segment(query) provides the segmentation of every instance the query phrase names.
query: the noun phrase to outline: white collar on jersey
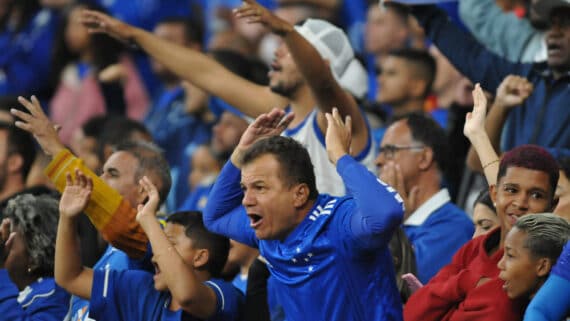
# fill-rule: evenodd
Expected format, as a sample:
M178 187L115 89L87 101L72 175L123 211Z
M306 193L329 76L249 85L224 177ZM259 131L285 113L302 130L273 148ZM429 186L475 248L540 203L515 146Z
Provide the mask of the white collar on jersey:
M432 213L451 200L448 190L444 188L435 194L414 211L409 217L405 220L404 225L413 226L419 226L423 224L429 217Z

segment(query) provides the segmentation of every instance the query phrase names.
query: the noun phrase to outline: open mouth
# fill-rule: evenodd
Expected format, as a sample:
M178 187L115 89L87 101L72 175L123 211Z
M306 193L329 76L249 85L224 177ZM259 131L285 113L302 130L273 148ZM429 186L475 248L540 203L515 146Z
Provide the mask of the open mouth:
M549 42L548 44L547 42L547 50L549 55L555 54L559 54L562 50L562 46L558 43L553 42Z
M254 229L258 228L261 224L263 222L263 218L259 215L255 214L248 214L248 216L250 219L250 226Z

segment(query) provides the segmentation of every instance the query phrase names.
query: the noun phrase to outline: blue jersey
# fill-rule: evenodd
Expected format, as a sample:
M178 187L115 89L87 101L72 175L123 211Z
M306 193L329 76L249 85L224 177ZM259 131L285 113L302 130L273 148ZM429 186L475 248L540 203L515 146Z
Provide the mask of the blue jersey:
M117 270L138 269L142 269L142 261L132 260L123 252L111 246L108 246L104 254L94 266L93 270L106 270L110 269ZM93 318L89 315L89 301L73 296L71 300L71 307L70 311L71 321L88 321Z
M402 304L396 287L394 270L388 244L393 232L401 222L403 214L403 206L400 198L393 189L380 181L362 165L349 156L344 156L337 162L337 170L344 182L349 196L343 197L319 196L303 221L283 240L257 240L241 204L242 194L240 187L241 172L230 161L225 165L214 186L204 213L205 225L214 232L225 235L239 242L259 248L261 255L266 258L274 283L276 299L283 308L287 320L402 320Z
M169 292L159 292L154 287L153 275L143 271L129 271L95 270L94 273L91 297L91 316L97 320L127 321L131 320L146 321L157 321L200 320L188 315L183 316L183 310L171 311L169 307L172 298ZM226 320L238 320L240 316L240 309L243 297L239 291L225 281L213 279L203 283L212 289L216 295L217 301L216 313L209 320L221 321Z
M41 278L29 285L24 290L20 292L8 276L7 270L0 268L0 319L14 321L34 320L57 321L62 321L67 312L70 296L65 290L56 285L53 278Z

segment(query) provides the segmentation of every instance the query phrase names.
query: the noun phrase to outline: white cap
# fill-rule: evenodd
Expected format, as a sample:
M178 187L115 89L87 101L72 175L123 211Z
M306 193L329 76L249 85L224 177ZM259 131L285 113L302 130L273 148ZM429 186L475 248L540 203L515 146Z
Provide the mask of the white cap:
M295 26L296 31L314 46L323 58L329 61L332 72L335 78L339 83L342 88L348 91L357 98L362 98L366 95L368 82L367 72L357 59L355 59L353 50L347 37L343 31L339 28L326 21L318 19L308 19L300 26Z
M533 6L533 8L538 15L544 18L548 19L550 15L552 9L559 7L570 7L570 0L538 0Z

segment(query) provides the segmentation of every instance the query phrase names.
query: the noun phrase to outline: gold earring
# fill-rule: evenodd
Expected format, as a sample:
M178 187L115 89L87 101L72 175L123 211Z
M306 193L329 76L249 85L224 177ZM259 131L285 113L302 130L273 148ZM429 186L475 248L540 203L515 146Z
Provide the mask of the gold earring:
M29 267L27 269L28 274L31 274L32 273L32 269L33 268Z

